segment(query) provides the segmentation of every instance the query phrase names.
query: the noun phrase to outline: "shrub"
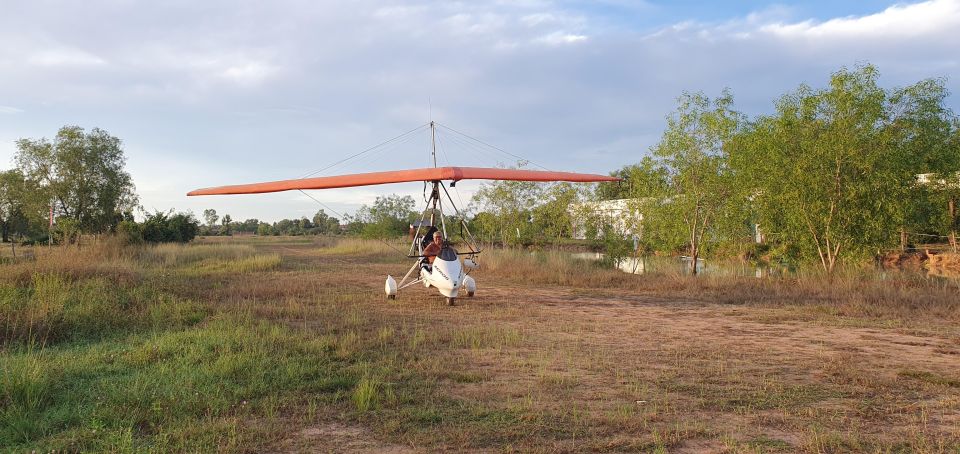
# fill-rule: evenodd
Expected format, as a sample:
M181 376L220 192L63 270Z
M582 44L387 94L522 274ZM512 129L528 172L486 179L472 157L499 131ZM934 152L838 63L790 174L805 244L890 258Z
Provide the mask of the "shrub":
M124 244L139 244L143 242L143 235L141 226L134 221L128 221L126 220L119 223L117 227L117 236Z
M167 213L157 211L152 214L148 214L142 225L142 237L145 241L154 243L171 242L179 242L184 243L193 240L199 232L199 223L190 213L179 213L171 215Z

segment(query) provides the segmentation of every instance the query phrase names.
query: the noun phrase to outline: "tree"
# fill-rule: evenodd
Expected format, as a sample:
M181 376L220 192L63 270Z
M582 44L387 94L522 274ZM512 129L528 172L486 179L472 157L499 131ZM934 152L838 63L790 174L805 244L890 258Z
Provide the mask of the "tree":
M482 223L478 225L478 232L485 234L488 239L498 238L502 244L521 244L531 242L538 232L532 221L532 211L544 198L543 192L545 188L542 183L521 181L491 181L483 184L473 196L471 210L477 212L484 212L490 215L481 218ZM523 168L527 163L522 161L518 163L517 168Z
M362 206L358 211L358 216L364 223L362 234L367 237L374 238L381 238L402 235L407 229L415 214L413 210L416 204L414 199L410 196L401 196L394 194L387 196L378 196L372 206Z
M775 232L783 242L795 242L805 255L815 257L826 272L832 273L842 258L875 254L879 249L896 244L898 231L909 221L910 213L918 203L916 175L932 165L944 139L936 130L943 127L947 112L941 103L946 92L941 81L930 80L889 92L879 87L877 69L868 65L849 70L844 68L833 74L828 88L818 89L803 86L778 100L775 115L759 117L738 139L732 163L741 176L740 182L750 188L756 215L768 232Z
M537 237L558 244L561 239L570 237L574 221L574 215L571 211L572 207L578 205L582 198L580 191L577 187L569 183L558 183L546 187L543 191L544 201L532 209L532 222L536 227Z
M933 128L936 139L925 141L933 145L929 165L925 170L930 173L922 177L923 181L921 185L928 202L928 206L922 206L928 212L914 213L914 219L918 220L917 225L931 226L931 233L946 237L955 253L958 249L957 233L960 228L960 120L954 116L949 121L949 126L944 128L942 119L938 122L937 127Z
M16 163L20 171L37 189L30 202L35 205L44 206L52 201L56 217L70 219L78 232L99 233L111 230L123 219L123 213L132 211L138 203L131 177L124 168L126 160L119 139L98 128L86 133L82 128L75 126L65 126L59 130L53 141L24 139L17 141Z
M257 227L256 234L260 236L267 236L273 234L271 225L265 222L260 222Z
M733 110L733 97L727 90L713 101L701 93L684 93L678 100L678 108L668 119L667 127L660 142L653 149L656 161L648 161L651 171L642 175L653 183L665 183L664 187L656 188L665 192L651 194L657 202L650 205L644 215L656 220L669 231L680 231L684 233L691 260L691 273L695 274L697 261L702 252L704 242L715 232L720 220L728 216L726 211L735 202L734 185L728 163L728 144L742 123L742 115ZM662 182L655 181L658 176L665 178Z
M156 243L169 242L179 242L184 243L193 240L199 232L199 223L190 213L178 213L174 214L157 211L158 212L146 214L146 217L139 229L140 236L144 241ZM125 227L125 230L133 231L132 228Z
M232 219L229 214L225 214L221 220L222 224L221 234L229 236L233 232L231 231L232 227Z
M328 215L322 208L313 216L313 224L317 230L317 233L328 234L339 233L339 228L340 224L338 219Z
M203 212L203 217L205 221L207 226L212 227L216 226L219 217L215 209L205 209Z
M24 212L25 208L24 198L29 191L26 187L26 182L23 176L17 169L0 172L0 230L2 230L2 242L10 241L11 234L24 233L27 227L28 221Z

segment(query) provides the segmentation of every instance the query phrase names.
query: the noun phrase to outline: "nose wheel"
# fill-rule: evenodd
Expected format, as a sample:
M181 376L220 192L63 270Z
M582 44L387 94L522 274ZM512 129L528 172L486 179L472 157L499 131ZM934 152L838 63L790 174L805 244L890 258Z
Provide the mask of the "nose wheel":
M446 300L448 306L454 306L456 302L456 298L452 297L447 297Z

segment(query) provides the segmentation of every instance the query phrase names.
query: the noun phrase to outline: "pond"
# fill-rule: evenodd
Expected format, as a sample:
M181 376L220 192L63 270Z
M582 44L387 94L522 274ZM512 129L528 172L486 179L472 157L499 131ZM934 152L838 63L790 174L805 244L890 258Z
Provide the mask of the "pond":
M797 270L791 266L744 262L732 260L711 260L697 259L697 273L705 275L762 278L784 276L796 276ZM628 257L621 260L615 267L626 273L635 274L647 274L651 273L691 275L690 258L685 256L677 257L647 256L645 257ZM943 280L960 283L960 271L947 268L926 269L918 266L910 267L887 267L878 266L871 270L863 271L878 280ZM594 252L572 253L573 258L584 260L599 261L604 259L604 254Z

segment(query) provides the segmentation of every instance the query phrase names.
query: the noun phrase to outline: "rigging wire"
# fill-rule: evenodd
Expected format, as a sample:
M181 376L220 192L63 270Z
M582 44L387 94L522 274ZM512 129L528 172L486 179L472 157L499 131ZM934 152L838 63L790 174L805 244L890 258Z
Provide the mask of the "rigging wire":
M439 130L437 136L438 144L441 140L441 135L448 144L456 144L462 146L465 148L470 148L463 145L466 145L458 142L456 137L450 134L446 133L440 134ZM464 153L470 158L472 163L477 163L482 167L486 166L486 163L478 158L477 153ZM483 153L487 153L485 150Z
M544 170L551 170L533 161L520 156L514 154L476 138L447 126L443 124L435 123L439 126L461 135L474 141L496 150L501 152L514 158L528 162L531 164Z
M470 151L475 151L474 158L483 166L487 166L488 164L476 157L476 154L481 154L492 161L492 167L496 167L502 165L502 162L499 160L497 155L486 149L478 145L467 140L452 134L444 135L448 141L456 144Z
M422 128L429 126L429 124L424 124L395 137L385 141L359 152L333 163L319 170L312 172L300 177L302 179L325 171L349 160L367 153L384 145L391 143L400 138L413 133Z
M448 139L468 149L481 154L492 162L491 167L504 167L511 162L518 162L512 160L510 156L499 153L499 154L494 150L483 146L462 136L460 136L453 134L449 134ZM504 159L505 156L509 159Z
M342 214L338 212L301 189L297 190L319 204L334 214L340 217L341 220L347 218ZM391 249L403 255L408 255L382 239L378 238L379 242L380 241Z
M446 161L447 161L448 165L451 165L450 161L443 145L440 135L436 135L437 142ZM457 195L458 199L461 203L461 207L466 208L466 206L463 201L455 184L453 187L454 191ZM465 221L464 217L461 214L461 219ZM449 192L448 195L449 197Z
M354 162L356 168L364 169L370 164L376 162L381 158L383 154L403 146L417 139L417 135L409 135L402 139L380 148L376 151Z

